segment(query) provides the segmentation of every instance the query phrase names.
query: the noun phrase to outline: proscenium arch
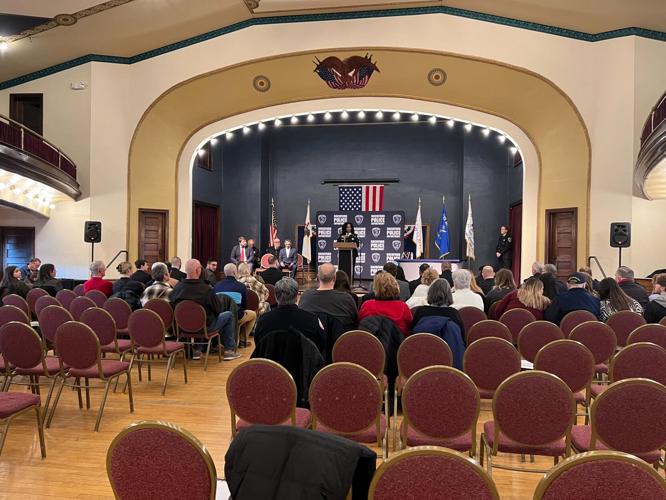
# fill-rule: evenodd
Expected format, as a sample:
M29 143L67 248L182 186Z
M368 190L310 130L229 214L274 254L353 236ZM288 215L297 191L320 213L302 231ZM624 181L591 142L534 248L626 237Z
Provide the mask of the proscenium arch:
M345 96L398 97L441 103L475 110L503 118L519 127L536 147L540 165L537 218L537 257L545 256L545 210L555 208L574 207L578 209L578 262L583 262L588 252L589 240L589 202L591 149L588 132L580 114L568 96L552 82L533 72L494 61L433 51L396 48L360 48L356 49L327 49L282 55L246 62L201 75L174 86L159 97L145 112L134 133L129 155L128 176L128 250L138 255L138 208L169 209L169 255L175 254L179 217L189 217L191 207L182 207L179 214L177 173L179 157L186 142L198 130L207 125L238 114L280 104ZM313 72L313 58L335 54L341 58L365 52L371 53L379 68L365 88L351 91L338 91L328 88ZM447 74L446 84L440 86L430 85L426 75L434 68L443 68ZM256 91L251 83L258 74L270 78L271 88L265 92Z

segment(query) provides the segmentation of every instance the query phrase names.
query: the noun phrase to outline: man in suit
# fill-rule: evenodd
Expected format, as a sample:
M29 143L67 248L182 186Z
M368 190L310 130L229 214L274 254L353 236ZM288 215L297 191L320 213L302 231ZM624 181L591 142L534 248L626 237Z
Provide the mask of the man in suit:
M261 278L263 279L264 283L274 285L283 277L283 274L279 267L278 259L275 256L271 255L268 260L269 267L267 269L260 273Z
M281 249L278 256L278 260L282 269L288 269L290 273L290 277L293 278L296 272L297 263L296 254L296 250L291 247L291 241L287 239L285 242L285 247Z
M415 289L421 284L421 275L422 277L424 271L430 267L427 263L424 263L419 266L419 277L416 279L409 282L409 285L410 295L414 293Z
M273 246L269 247L266 251L265 253L269 253L277 258L279 258L279 253L283 248L281 245L281 241L279 238L275 238L273 242Z
M233 247L231 251L230 260L236 265L242 262L250 263L250 250L248 247L248 242L244 236L240 236L238 239L238 244Z
M256 269L260 267L260 262L261 256L259 250L255 245L254 239L250 238L247 241L249 252L249 261L252 270Z
M137 281L147 285L153 281L150 271L151 267L149 263L144 259L137 259L135 262L135 266L137 270L130 276L130 280Z

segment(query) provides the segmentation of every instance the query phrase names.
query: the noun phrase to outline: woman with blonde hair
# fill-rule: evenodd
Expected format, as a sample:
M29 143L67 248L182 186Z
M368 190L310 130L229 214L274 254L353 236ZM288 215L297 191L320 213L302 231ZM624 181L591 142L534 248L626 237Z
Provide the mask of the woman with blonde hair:
M520 289L512 291L501 300L495 308L494 316L499 319L503 313L509 310L518 308L528 310L534 315L537 320L543 320L543 313L551 303L550 299L543 295L544 285L541 280L534 276L527 279L523 284Z
M410 298L406 302L409 308L413 309L420 306L427 305L427 301L428 291L432 283L439 278L439 272L434 268L430 267L425 270L421 276L421 284L418 285Z
M244 284L249 289L257 293L259 300L259 307L256 313L258 317L271 309L267 300L269 296L269 292L265 285L262 283L251 274L250 266L245 262L241 262L238 266L238 281Z
M412 315L410 310L406 303L400 300L400 288L396 278L387 272L379 272L374 276L373 285L374 298L364 301L359 312L359 321L366 317L378 315L384 316L392 320L398 327L404 335L409 335L412 321Z

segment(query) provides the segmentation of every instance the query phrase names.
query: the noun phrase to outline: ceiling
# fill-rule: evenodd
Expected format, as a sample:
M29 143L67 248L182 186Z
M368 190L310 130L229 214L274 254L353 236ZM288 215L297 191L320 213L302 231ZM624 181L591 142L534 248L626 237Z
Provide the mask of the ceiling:
M0 83L5 81L90 54L129 57L242 21L260 17L349 11L423 7L439 8L441 13L462 14L454 9L460 9L563 28L592 34L632 27L666 33L666 7L663 0L486 0L415 1L411 0L121 0L100 1L94 0L0 0L0 35L9 35L12 29L16 31L17 16L46 18L47 22L27 28L32 36L14 34L21 39L11 42L5 51L0 53ZM59 14L68 14L57 19L74 25L68 26L50 20ZM10 29L10 19L14 21L14 28Z

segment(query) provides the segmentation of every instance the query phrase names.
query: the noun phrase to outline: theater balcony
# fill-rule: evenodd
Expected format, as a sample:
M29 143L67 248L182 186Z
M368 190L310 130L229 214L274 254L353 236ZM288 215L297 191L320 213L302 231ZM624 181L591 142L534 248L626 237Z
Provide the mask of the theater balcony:
M48 218L58 202L68 199L78 200L81 193L76 177L76 164L56 146L35 132L0 114L0 203L39 214Z
M644 125L641 136L641 144L634 172L634 180L635 194L650 199L666 199L666 91L653 108Z

